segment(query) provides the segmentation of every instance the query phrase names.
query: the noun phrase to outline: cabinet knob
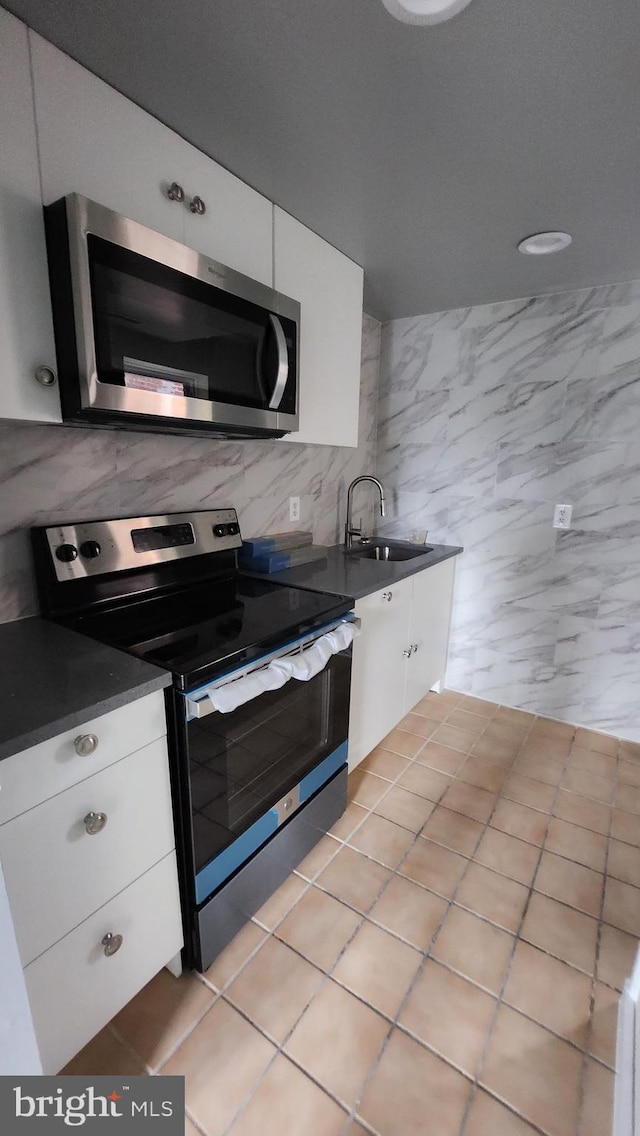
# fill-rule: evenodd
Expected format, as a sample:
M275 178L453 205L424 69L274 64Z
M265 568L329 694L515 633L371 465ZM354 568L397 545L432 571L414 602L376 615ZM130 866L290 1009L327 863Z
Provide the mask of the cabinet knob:
M76 753L80 756L88 756L94 753L98 746L99 740L95 734L78 735L73 742Z
M393 594L391 591L387 591L382 594L382 600L387 602L391 602Z
M123 941L123 936L120 934L114 934L110 932L105 934L101 941L105 956L110 957L116 954L122 945Z
M412 644L410 648L412 653L416 653L417 652L419 648L419 644Z
M93 835L100 833L106 825L107 821L107 814L103 812L90 811L84 818L83 822L85 826L86 834Z
M167 190L167 196L171 201L182 202L184 201L184 191L182 186L178 183L174 181L172 182Z
M206 206L203 200L198 196L194 196L191 201L189 206L192 213L196 214L201 215L205 214L206 210Z
M404 649L403 652L403 656L407 658L408 658L412 655L412 650L411 646L409 647Z
M34 377L39 384L45 387L50 387L56 384L56 374L50 367L44 366L39 366L35 368Z

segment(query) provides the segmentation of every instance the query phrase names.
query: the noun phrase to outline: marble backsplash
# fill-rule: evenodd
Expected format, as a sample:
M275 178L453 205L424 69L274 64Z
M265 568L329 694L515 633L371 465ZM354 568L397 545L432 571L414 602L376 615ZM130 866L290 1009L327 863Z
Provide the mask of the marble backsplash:
M426 528L434 541L462 544L466 549L458 564L447 684L481 697L640 740L640 283L596 288L393 321L382 329L377 470L392 500L386 531L400 535ZM552 529L554 503L573 505L572 528L565 532Z
M342 540L347 486L356 475L374 472L376 443L376 410L381 324L364 316L358 449L278 442L236 442L82 428L2 423L0 432L0 623L38 612L28 532L31 525L193 509L236 506L244 536L301 528L312 529L316 543L331 544ZM301 520L293 525L288 519L288 496L301 497ZM366 526L372 525L371 504L365 500L363 511Z

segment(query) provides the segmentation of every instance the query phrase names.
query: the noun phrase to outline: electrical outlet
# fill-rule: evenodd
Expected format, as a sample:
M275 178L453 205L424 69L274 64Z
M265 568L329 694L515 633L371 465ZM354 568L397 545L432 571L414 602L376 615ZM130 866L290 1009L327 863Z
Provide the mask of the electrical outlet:
M569 529L571 524L572 506L568 504L556 504L554 511L553 526L556 529Z
M289 499L289 521L295 522L300 520L300 497L296 496L291 496Z

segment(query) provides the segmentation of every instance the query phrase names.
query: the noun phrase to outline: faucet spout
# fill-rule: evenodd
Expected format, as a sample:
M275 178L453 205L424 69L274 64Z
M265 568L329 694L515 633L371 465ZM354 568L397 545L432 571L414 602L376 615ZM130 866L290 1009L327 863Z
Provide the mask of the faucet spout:
M352 520L352 500L354 487L362 482L371 482L377 487L380 497L380 514L382 517L386 516L386 505L384 488L381 482L376 478L370 475L363 475L354 479L348 488L347 497L347 507L345 527L345 548L350 549L353 545L353 538L356 536L362 537L361 530L353 527Z

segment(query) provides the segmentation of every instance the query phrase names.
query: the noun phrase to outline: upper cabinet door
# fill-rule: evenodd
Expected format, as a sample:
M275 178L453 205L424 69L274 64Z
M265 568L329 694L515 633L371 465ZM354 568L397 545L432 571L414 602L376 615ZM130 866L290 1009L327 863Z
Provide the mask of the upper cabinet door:
M191 148L189 163L184 175L185 189L185 243L200 252L270 287L273 280L273 206L271 202L200 151Z
M44 203L48 204L71 192L77 192L121 214L179 241L184 241L185 203L170 200L166 192L174 180L182 186L192 147L172 131L36 34L31 34L37 127Z
M0 376L0 418L52 422L61 421L58 386L44 386L36 381L35 370L41 366L55 371L56 364L49 293L36 138L29 61L27 31L22 23L0 8L0 211Z
M361 354L363 271L360 267L277 206L274 210L274 282L276 290L301 302L300 363L300 431L287 436L287 441L357 447Z
M272 204L160 122L37 35L32 33L35 96L44 200L46 204L72 192L79 193L271 286L272 282ZM167 194L173 181L182 188L183 200L172 200ZM204 203L204 214L189 208L194 200Z

